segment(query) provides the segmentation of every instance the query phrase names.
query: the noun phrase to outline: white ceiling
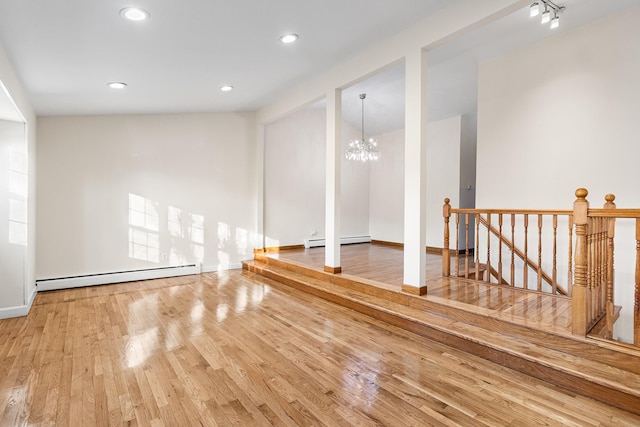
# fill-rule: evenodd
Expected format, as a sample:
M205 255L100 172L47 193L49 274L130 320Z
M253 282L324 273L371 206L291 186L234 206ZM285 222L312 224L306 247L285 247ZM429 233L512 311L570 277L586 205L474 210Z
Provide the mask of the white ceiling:
M37 115L111 114L237 111L252 111L268 105L293 86L327 70L457 0L401 0L402 8L387 0L325 0L318 2L299 0L133 0L88 1L84 0L46 1L0 0L0 39L23 82ZM547 38L633 5L640 5L640 0L557 0L566 7L560 29L552 31L529 17L527 8L465 35L429 53L429 118L435 120L476 111L477 67L481 61ZM367 134L377 134L402 128L404 123L404 69L399 65L343 91L343 117L356 127L360 127L360 93L366 93ZM118 15L122 8L133 5L147 9L152 17L146 22L127 22ZM299 41L291 45L280 44L278 36L290 32L300 34ZM123 91L110 90L105 84L110 81L125 81L129 86ZM218 87L228 83L236 87L232 92L222 93Z
M363 49L392 35L443 7L455 2L450 0L402 0L402 7L391 7L390 0L191 0L187 1L165 0L79 0L45 1L1 0L0 5L0 38L25 85L30 99L38 115L237 111L254 111L268 104L293 85L335 66ZM135 6L146 9L151 15L149 20L141 22L125 21L118 13L123 7ZM278 38L285 33L298 33L301 39L290 45L283 45ZM124 81L129 85L125 91L116 92L106 87L108 81ZM223 83L233 85L235 90L225 94L218 90Z
M561 15L561 26L552 32L547 25L540 25L539 18L530 18L528 6L497 21L462 35L458 38L429 52L428 83L428 121L435 121L459 115L477 112L477 71L480 63L566 32L578 27L631 7L640 5L640 0L560 0L553 3L567 7ZM404 128L404 66L401 64L343 91L343 118L353 126L360 128L361 108L360 93L366 93L365 108L365 127L367 135L376 135Z

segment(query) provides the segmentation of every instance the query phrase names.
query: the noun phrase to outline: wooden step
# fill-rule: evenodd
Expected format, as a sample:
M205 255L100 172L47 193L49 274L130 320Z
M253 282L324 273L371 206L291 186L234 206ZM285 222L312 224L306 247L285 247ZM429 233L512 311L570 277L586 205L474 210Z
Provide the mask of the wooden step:
M609 342L534 330L477 312L465 310L463 306L447 306L415 296L399 292L390 286L350 277L344 274L334 275L293 263L258 255L255 260L243 263L243 268L278 282L352 309L419 335L487 359L580 394L628 411L640 415L640 351L630 347L619 347Z
M476 271L476 264L470 264L468 272L465 272L464 268L459 269L461 270L457 272L457 277L470 279L471 280L476 280L481 281L485 280L485 272L487 268L486 264L479 263Z

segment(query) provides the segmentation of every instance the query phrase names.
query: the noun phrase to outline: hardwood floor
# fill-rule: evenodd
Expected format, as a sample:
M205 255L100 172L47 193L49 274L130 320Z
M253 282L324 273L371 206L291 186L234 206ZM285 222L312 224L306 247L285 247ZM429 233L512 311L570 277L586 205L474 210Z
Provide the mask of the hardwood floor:
M144 425L155 426L220 425L328 425L448 426L561 425L640 425L640 417L576 395L479 358L461 352L244 271L230 272L40 293L28 317L0 320L0 422L1 426L34 425Z
M559 334L571 335L571 300L566 297L546 294L542 297L540 293L523 291L504 286L485 284L453 277L449 278L442 278L441 256L427 253L426 258L425 273L428 290L427 294L420 297L441 304L463 307L468 310L546 331L552 331ZM400 292L403 280L403 248L378 244L353 244L341 246L342 275L369 281L379 287ZM324 247L305 249L295 249L264 254L268 257L297 263L301 265L321 269L324 264Z

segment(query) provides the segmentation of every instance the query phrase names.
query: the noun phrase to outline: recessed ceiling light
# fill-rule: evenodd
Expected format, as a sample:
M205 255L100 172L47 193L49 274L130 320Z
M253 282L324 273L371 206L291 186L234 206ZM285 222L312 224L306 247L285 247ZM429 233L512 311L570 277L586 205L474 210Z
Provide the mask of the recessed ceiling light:
M127 85L126 83L122 82L110 82L106 85L113 89L122 89L126 87Z
M220 90L224 92L227 92L232 90L233 88L233 86L228 85L224 85L220 87Z
M141 21L149 18L150 14L145 10L137 8L132 7L128 7L121 10L120 15L124 18L128 20L135 21Z
M298 38L299 36L296 34L287 34L280 37L281 42L286 44L295 42Z

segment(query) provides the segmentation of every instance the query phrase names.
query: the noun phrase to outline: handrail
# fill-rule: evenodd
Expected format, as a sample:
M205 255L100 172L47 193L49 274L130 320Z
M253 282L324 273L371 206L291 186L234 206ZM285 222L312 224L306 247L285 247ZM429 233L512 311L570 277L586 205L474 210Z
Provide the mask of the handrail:
M588 217L603 217L610 218L633 219L640 218L640 209L618 209L603 208L599 209L588 209Z
M482 213L498 214L500 213L527 214L560 215L570 215L574 212L570 210L560 210L542 209L538 210L530 209L511 209L507 208L503 209L494 209L496 208L489 209L467 208L450 208L451 213L467 213L471 214Z

